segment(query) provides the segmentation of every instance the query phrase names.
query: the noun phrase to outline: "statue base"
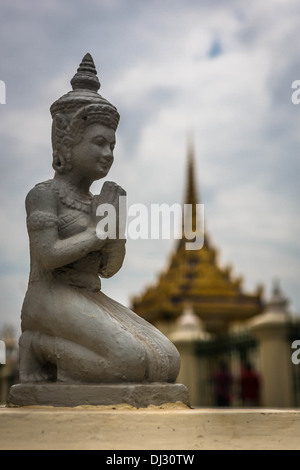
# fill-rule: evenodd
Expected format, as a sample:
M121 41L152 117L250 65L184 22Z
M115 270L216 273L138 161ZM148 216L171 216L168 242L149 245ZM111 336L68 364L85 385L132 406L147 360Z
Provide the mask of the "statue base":
M145 408L150 405L158 406L167 403L173 403L180 402L190 407L187 387L181 384L159 383L94 384L65 384L64 383L28 383L18 384L11 387L7 402L7 407L20 406L32 406L36 405L40 406L73 407L85 405L106 405L127 404L137 408Z

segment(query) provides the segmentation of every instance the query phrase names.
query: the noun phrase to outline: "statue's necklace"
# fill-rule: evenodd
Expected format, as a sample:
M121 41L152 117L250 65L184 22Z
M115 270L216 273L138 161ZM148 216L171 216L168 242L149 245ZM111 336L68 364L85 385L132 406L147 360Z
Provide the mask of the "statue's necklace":
M84 196L79 195L77 191L68 185L63 186L59 185L60 186L55 185L55 189L58 195L61 202L66 206L72 209L74 209L88 213L90 212L90 207L91 201L93 197L91 194Z

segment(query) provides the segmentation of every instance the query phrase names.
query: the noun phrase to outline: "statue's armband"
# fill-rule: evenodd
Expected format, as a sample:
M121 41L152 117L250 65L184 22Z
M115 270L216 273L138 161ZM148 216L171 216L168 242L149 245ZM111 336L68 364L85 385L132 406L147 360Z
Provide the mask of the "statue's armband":
M27 223L28 231L33 231L42 230L48 228L54 227L57 225L58 219L56 215L51 213L39 211L33 211L27 218Z

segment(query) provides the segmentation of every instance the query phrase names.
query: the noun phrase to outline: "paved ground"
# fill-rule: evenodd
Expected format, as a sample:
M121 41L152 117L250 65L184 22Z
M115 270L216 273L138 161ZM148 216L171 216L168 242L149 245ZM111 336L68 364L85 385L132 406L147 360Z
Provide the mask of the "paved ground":
M0 408L0 450L29 449L33 450L46 449L54 450L59 449L72 450L76 449L121 450L182 450L251 449L300 449L300 410L271 410L259 409L255 410L237 409L191 409L180 404L151 407L144 409L136 409L127 405L63 408L42 407Z

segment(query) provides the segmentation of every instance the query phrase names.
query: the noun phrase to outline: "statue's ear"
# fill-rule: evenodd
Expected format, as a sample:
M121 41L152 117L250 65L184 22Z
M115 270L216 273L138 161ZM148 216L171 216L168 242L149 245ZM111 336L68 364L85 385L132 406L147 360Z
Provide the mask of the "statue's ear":
M62 173L70 166L70 149L72 144L72 140L70 137L70 129L68 121L62 113L58 113L53 117L52 132L53 160L52 165L55 171Z

